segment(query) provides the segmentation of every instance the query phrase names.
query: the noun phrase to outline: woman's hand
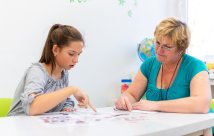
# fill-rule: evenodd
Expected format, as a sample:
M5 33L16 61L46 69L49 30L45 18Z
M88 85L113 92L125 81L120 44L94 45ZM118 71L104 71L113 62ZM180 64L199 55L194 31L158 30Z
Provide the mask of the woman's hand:
M115 104L116 108L120 110L126 110L131 111L132 110L132 106L130 101L128 97L126 95L122 95L116 100Z
M82 108L82 107L87 108L89 106L91 109L92 107L92 110L96 112L96 109L95 108L91 103L88 96L83 92L78 89L77 90L74 94L74 96L78 102L78 106Z
M132 105L132 109L135 110L141 110L152 111L156 111L157 109L157 102L153 101L145 100L140 100L140 101L133 104Z

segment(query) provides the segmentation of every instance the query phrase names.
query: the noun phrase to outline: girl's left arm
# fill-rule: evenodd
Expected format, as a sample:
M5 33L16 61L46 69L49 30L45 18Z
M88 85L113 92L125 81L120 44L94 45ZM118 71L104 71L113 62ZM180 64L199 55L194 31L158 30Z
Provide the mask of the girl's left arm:
M69 98L66 99L66 102L65 102L63 107L61 111L67 111L68 112L75 111L75 107L74 109L75 104L73 100L69 97Z

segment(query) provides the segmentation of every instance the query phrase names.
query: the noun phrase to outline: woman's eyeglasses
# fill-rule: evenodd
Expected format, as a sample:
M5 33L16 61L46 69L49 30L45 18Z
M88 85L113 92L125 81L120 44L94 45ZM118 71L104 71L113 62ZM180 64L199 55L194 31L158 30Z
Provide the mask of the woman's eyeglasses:
M161 48L165 51L170 51L171 49L176 47L177 46L172 46L164 45L160 45L160 42L156 41L155 43L155 47L160 48Z

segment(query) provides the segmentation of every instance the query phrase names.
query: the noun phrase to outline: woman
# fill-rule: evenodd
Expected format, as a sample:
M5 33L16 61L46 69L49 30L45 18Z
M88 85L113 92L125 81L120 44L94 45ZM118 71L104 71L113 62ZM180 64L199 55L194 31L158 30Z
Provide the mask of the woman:
M127 90L117 100L115 104L117 109L126 110L141 110L156 111L169 112L192 113L206 113L210 110L211 96L211 91L209 79L207 70L205 64L201 61L193 57L186 54L186 50L189 46L190 34L189 30L186 24L180 21L173 18L168 18L168 19L161 21L159 25L156 28L154 33L155 39L155 48L156 56L150 58L143 63L140 68L133 82ZM141 99L145 92L147 100L141 100Z
M16 90L14 98L13 103L9 112L9 115L17 115L21 114L32 115L37 115L42 114L47 112L74 111L74 102L69 97L71 94L75 97L79 103L79 106L87 107L89 105L95 111L96 111L91 104L86 94L76 87L72 86L68 86L68 71L75 66L78 61L79 56L82 52L84 45L84 41L82 36L80 32L74 27L65 25L56 24L51 27L41 56L41 57L38 63L32 64L25 74L18 86Z

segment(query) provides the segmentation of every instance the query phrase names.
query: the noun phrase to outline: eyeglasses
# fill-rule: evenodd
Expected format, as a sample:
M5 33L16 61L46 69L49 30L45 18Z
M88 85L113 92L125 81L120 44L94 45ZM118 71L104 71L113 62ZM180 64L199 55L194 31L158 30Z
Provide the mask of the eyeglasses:
M173 50L171 49L176 47L177 46L172 46L164 45L160 45L160 42L156 41L155 43L155 47L160 48L161 47L164 51L168 51Z

